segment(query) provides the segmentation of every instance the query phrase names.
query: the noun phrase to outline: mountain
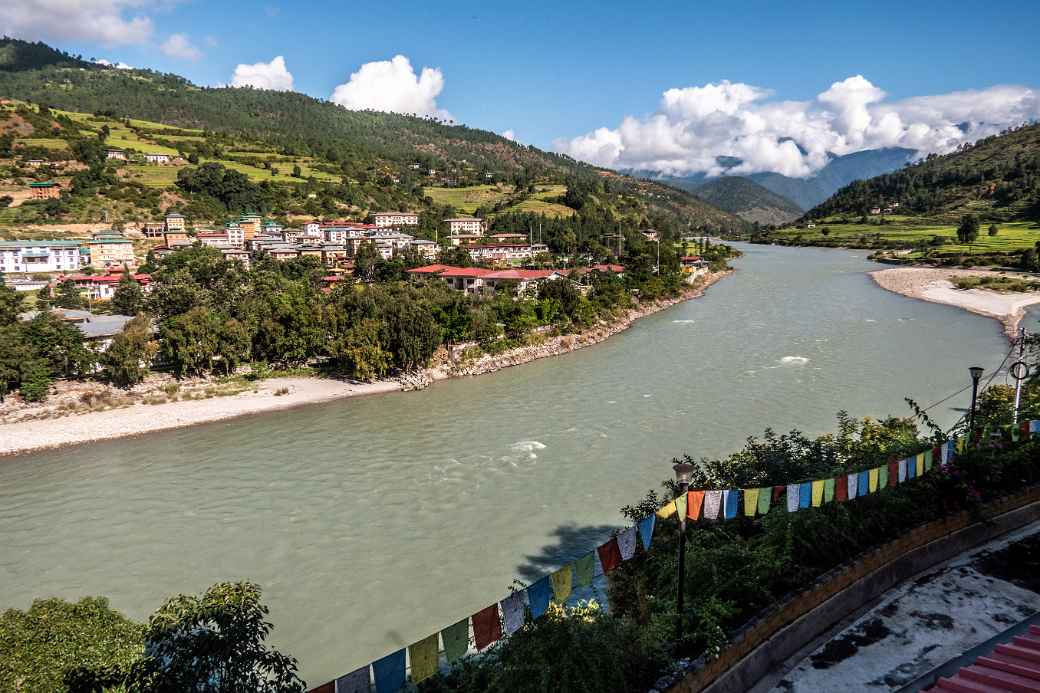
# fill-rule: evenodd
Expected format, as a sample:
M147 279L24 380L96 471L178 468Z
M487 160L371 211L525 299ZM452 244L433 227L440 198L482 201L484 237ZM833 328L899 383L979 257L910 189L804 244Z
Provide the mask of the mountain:
M961 147L958 151L944 155L932 155L900 170L849 184L808 212L807 217L821 218L833 215L862 215L876 207L886 207L898 202L900 214L924 216L941 221L956 221L961 215L971 212L993 221L1040 218L1040 124L1030 124Z
M601 211L639 221L666 216L677 220L676 226L711 229L743 227L744 221L675 188L652 181L641 181L505 139L494 133L434 119L370 111L354 111L298 93L242 88L213 88L197 86L180 76L147 70L116 68L85 61L42 44L0 38L0 97L42 105L39 111L55 116L54 133L68 140L108 132L107 144L126 148L139 141L180 153L185 159L220 162L230 167L257 167L276 159L288 169L271 170L270 185L281 185L289 170L300 169L299 184L337 186L334 195L348 205L344 212L359 213L399 206L416 209L430 206L423 189L430 186L472 186L492 180L527 187L536 182L562 183L580 178ZM56 136L38 129L33 138Z
M699 185L688 183L689 189L698 197L721 209L733 213L747 221L764 225L782 225L801 216L804 211L789 200L771 191L750 179L736 176L724 176L705 180Z
M825 200L837 190L854 181L875 176L898 169L910 162L917 152L910 149L894 147L855 152L844 156L832 155L830 161L814 175L806 178L797 178L770 172L760 172L744 176L773 193L795 204L802 210L809 209ZM663 180L690 190L694 189L710 179L701 173L680 177L671 177L644 171L637 175ZM716 160L728 170L739 166L743 161L734 157L720 157Z

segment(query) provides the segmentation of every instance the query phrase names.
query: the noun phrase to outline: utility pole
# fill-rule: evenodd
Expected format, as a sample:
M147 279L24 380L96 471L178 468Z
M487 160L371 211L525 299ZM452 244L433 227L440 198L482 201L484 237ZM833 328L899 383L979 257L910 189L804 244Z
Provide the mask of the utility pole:
M1022 384L1027 375L1027 368L1023 362L1026 337L1025 328L1020 326L1018 339L1019 355L1018 362L1012 365L1011 372L1016 381L1014 406L1013 415L1013 424L1017 425L1020 407Z

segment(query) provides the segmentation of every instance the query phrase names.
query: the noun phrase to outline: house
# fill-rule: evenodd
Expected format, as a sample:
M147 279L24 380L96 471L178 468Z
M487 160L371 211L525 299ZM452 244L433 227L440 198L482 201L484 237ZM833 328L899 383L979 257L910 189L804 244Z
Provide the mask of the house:
M402 226L417 226L419 222L419 218L418 213L394 211L389 212L380 212L373 215L376 226L380 228L392 228Z
M478 245L484 238L483 233L460 233L460 234L449 236L448 241L453 247Z
M171 157L169 154L161 153L150 153L146 152L144 156L147 163L155 165L165 165L171 163Z
M540 253L548 252L547 246L540 244L516 243L493 243L495 244L473 245L468 248L471 257L478 262L503 263L517 262L529 259Z
M38 168L44 164L44 161L40 159L30 159L25 161L25 164L30 168Z
M880 214L882 210L881 209L880 207L874 207L870 209L870 214L872 215L876 215Z
M109 231L95 233L87 245L90 257L90 264L96 268L113 268L117 269L125 267L134 268L137 264L131 240L116 232Z
M283 226L272 220L267 220L262 223L261 231L264 235L277 236L282 236Z
M123 277L122 273L117 272L104 275L68 275L58 277L55 283L59 284L71 279L79 289L91 300L109 300L114 296L115 291ZM150 289L151 276L145 272L132 275L146 293Z
M239 220L239 225L243 230L244 241L248 241L261 233L261 219L260 215L250 213L242 215Z
M132 320L134 316L116 315L97 315L85 310L79 310L56 308L51 310L52 314L78 328L86 341L92 344L96 349L103 350L110 344L113 337L122 331L127 323ZM19 319L25 321L31 320L38 315L38 311L32 311L18 315Z
M503 232L490 235L490 239L495 243L511 243L527 241L529 236L526 234L515 232Z
M186 224L184 216L178 213L168 213L165 217L165 229L166 233L182 233L186 231Z
M557 280L567 277L568 270L509 269L495 270L480 268L463 268L440 264L433 264L411 269L406 271L412 279L436 277L444 280L450 288L468 293L494 292L500 290L508 291L516 295L522 294L534 289L540 282Z
M624 274L624 266L617 264L595 264L590 267L591 270L602 273L615 274L621 276Z
M117 149L106 149L106 159L110 160L127 161L127 156L125 151Z
M422 258L428 261L435 260L439 254L440 248L438 244L432 241L423 239L414 239L409 243L409 247L414 248Z
M70 271L78 270L81 265L80 241L74 240L17 240L13 241L0 241L0 270L4 273L24 273Z
M239 248L231 248L229 249L221 249L221 252L226 260L240 262L246 270L250 269L251 263L251 258L248 252Z
M349 261L349 254L346 246L342 244L329 243L325 243L320 246L322 263L327 267L340 267L346 265Z
M448 269L452 269L452 266L443 264L433 264L406 270L406 273L413 279L425 278L433 276L437 276L440 272Z
M241 248L245 245L245 236L244 231L239 224L232 222L225 225L225 234L227 238L228 247Z
M198 232L196 238L202 245L215 248L224 249L232 247L226 232Z
M806 226L806 228L812 229L810 228L816 228L816 224L813 222L808 222Z
M304 237L305 231L297 228L283 230L282 239L283 237L284 242L292 244L298 243Z
M522 269L507 269L492 272L485 275L481 278L486 288L494 291L503 290L508 291L516 295L521 295L535 290L538 284L545 281L553 281L566 277L563 273L556 270Z
M297 248L286 246L271 246L263 249L263 252L267 253L271 258L280 261L286 261L296 258L299 254Z
M153 222L144 222L142 225L142 231L145 237L150 238L159 238L163 237L165 227L165 223Z
M45 182L34 182L29 184L32 199L50 199L59 198L61 194L61 186L57 183L50 180Z
M483 291L485 285L482 277L493 272L493 270L481 268L466 268L450 267L435 274L444 281L453 289L467 293L475 294Z
M478 234L483 235L486 230L486 222L482 219L474 217L459 217L444 220L448 225L450 236Z
M644 229L639 232L649 241L654 242L659 241L659 235L657 230L653 229Z
M172 249L176 246L181 246L190 245L192 242L186 231L171 231L167 230L164 235L164 242L167 247Z

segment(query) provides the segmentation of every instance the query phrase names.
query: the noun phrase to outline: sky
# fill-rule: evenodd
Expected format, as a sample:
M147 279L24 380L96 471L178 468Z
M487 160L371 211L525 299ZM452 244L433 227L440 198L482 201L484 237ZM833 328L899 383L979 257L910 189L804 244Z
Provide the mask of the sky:
M769 170L796 176L810 175L835 155L886 145L941 152L1014 124L1040 118L1040 2L786 2L529 2L524 3L400 2L317 2L189 0L5 0L0 6L0 33L48 43L83 56L181 74L198 84L293 89L352 108L371 108L448 118L606 166L660 170L670 173L721 173L718 156L739 157L739 173Z

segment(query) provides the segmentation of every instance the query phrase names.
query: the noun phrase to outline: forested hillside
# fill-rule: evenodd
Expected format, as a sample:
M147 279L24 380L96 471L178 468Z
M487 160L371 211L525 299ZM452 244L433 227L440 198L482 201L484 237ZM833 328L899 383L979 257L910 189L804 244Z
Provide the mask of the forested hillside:
M737 176L724 176L708 180L701 185L688 188L698 197L726 211L733 213L750 222L766 225L780 225L791 221L801 216L803 210L789 200L772 192L750 179Z
M925 217L938 221L954 222L965 214L977 214L982 220L1005 221L1040 218L1040 124L1031 124L983 139L947 155L931 155L921 161L894 172L849 184L805 215L815 220L843 214L860 217L869 214L871 209L889 207L897 203L900 214Z
M150 146L166 147L192 164L211 161L233 169L251 167L243 172L267 191L251 197L260 200L261 211L287 210L315 214L363 214L395 206L420 211L434 205L422 191L430 186L463 187L491 182L510 185L515 191L532 190L534 182L564 184L587 192L571 196L574 210L659 223L668 218L676 228L720 230L742 226L741 220L671 187L593 168L572 159L507 140L493 133L431 119L385 113L352 111L302 94L241 88L199 87L178 76L151 71L117 69L85 61L42 45L3 38L0 42L0 96L31 104L33 113L54 115L56 121L41 133L37 127L31 137L87 138L123 133L128 137L104 140L106 144L126 147L143 137ZM174 181L143 177L144 186L176 190ZM285 190L287 183L307 183L307 189ZM257 180L257 168L271 180ZM25 123L8 124L8 132Z

